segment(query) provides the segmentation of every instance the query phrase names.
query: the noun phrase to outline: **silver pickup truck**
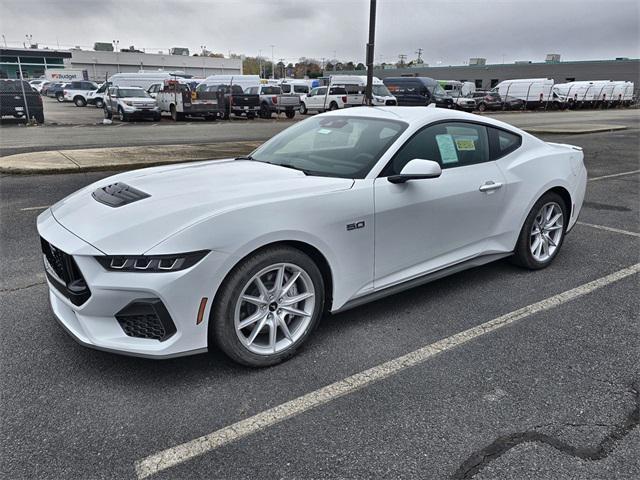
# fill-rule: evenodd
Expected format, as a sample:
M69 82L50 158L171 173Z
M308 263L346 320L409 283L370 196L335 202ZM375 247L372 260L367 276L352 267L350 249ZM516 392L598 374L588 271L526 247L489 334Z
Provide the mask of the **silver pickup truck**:
M259 85L261 86L250 87L246 89L246 94L258 94L260 98L260 109L259 114L261 118L271 118L273 112L277 114L284 112L287 118L293 118L300 107L300 99L299 95L294 93L288 94L283 93L281 87L276 85Z

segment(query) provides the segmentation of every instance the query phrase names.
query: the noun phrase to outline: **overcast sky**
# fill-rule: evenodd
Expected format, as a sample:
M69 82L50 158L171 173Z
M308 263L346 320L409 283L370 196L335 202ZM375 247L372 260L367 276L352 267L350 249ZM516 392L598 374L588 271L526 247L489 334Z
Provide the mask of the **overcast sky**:
M286 0L0 0L0 30L9 46L21 46L26 34L32 34L32 42L50 46L92 48L94 42L119 40L121 48L132 45L148 51L167 50L174 46L188 47L193 54L203 45L215 52L231 52L255 56L261 50L263 56L270 57L272 44L276 60L296 61L299 57L330 58L335 56L342 60L364 61L368 27L368 0L314 1ZM462 64L471 57L484 57L491 63L512 62L516 60L543 61L546 53L560 53L563 60L606 59L622 56L639 58L639 28L640 8L637 0L378 0L376 47L376 61L396 62L399 54L406 54L409 60L415 58L417 48L423 48L423 60L432 65Z

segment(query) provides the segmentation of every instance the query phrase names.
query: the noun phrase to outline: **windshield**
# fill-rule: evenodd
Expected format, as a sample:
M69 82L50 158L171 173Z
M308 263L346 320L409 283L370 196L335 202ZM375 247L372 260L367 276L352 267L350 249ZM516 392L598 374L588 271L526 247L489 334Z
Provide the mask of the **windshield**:
M284 166L303 171L309 175L313 175L346 178L364 178L383 154L406 128L407 124L403 122L370 118L333 116L310 118L287 129L257 149L250 157L254 160Z
M443 96L447 95L447 94L444 89L437 83L431 86L430 85L430 89L434 95L439 96Z
M146 91L140 88L128 88L124 89L118 89L117 96L121 98L142 97L151 98Z
M391 96L390 92L386 86L381 84L375 84L373 85L372 86L372 91L373 95L380 96Z

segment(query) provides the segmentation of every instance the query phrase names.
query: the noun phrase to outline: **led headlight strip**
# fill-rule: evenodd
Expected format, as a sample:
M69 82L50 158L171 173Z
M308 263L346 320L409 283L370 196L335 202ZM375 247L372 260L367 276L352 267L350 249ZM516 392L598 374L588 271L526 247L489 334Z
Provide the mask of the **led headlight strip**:
M202 250L193 252L165 255L133 256L124 255L112 256L98 256L94 257L105 269L111 271L134 272L172 272L186 269L194 265L204 258L209 252L209 250Z

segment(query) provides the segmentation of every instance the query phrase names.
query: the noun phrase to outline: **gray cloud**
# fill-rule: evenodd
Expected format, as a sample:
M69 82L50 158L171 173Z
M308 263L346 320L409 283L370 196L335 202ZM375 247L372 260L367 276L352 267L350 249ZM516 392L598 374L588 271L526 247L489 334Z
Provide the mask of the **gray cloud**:
M0 30L10 45L19 46L29 32L35 41L50 47L79 45L88 49L97 41L120 40L120 48L132 45L149 50L166 50L173 46L186 46L196 53L201 45L218 52L271 55L270 45L274 45L275 57L293 61L302 56L319 58L337 55L340 59L359 61L364 60L368 23L368 0L354 0L305 2L290 0L181 0L175 1L139 0L0 0ZM425 61L431 64L459 64L475 56L486 57L490 63L519 60L542 61L546 53L561 53L564 60L611 58L618 56L639 57L639 6L637 0L536 0L437 0L378 0L376 60L396 61L399 53L414 59L416 49L422 48Z

